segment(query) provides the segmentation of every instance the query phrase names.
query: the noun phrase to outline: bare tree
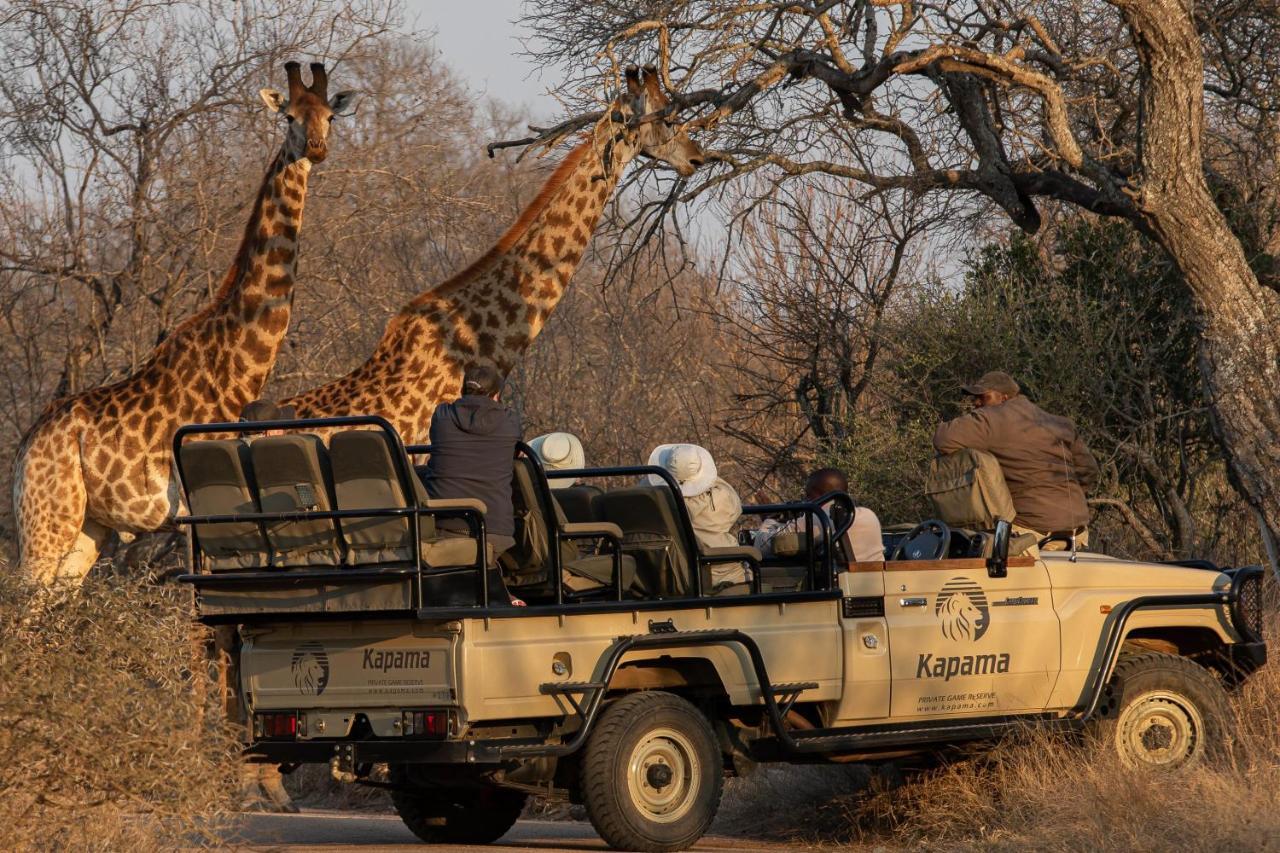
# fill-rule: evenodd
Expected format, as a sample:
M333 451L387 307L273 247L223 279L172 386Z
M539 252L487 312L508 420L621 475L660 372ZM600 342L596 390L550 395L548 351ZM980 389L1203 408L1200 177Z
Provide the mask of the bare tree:
M922 248L916 241L943 213L929 209L918 195L896 191L864 197L848 184L820 177L761 189L762 200L743 205L750 213L740 219L741 250L728 272L735 308L727 318L735 367L734 405L726 412L722 429L755 451L762 478L778 470L797 480L803 468L844 443L886 347L886 313L900 285L918 274Z
M0 51L14 66L0 86L0 284L0 458L11 459L17 439L54 396L121 376L139 364L163 335L213 294L242 234L246 206L279 135L278 119L263 112L255 90L272 79L279 58L336 58L345 84L362 91L363 105L344 125L336 155L313 179L306 213L293 324L268 393L281 394L337 374L364 358L390 313L442 271L464 263L502 224L501 209L533 180L531 168L486 159L483 143L512 120L484 113L421 39L388 32L398 20L399 3L386 0L333 4L283 0L271 3L119 2L14 3L0 7ZM10 467L0 467L0 529L7 525Z
M543 59L582 71L565 92L587 91L579 84L616 75L617 56L648 53L685 93L672 108L701 111L692 121L717 133L722 167L678 197L688 200L743 176L762 173L776 180L822 172L875 190L956 191L994 203L1027 232L1042 224L1035 199L1052 199L1131 222L1169 252L1195 298L1202 336L1200 367L1233 478L1273 531L1280 531L1280 481L1271 474L1280 459L1280 359L1277 295L1259 277L1210 190L1205 164L1230 152L1229 138L1259 139L1275 110L1277 20L1273 5L1256 2L1191 7L1176 0L1053 0L972 4L859 0L730 2L707 0L625 3L598 0L534 0L528 17Z

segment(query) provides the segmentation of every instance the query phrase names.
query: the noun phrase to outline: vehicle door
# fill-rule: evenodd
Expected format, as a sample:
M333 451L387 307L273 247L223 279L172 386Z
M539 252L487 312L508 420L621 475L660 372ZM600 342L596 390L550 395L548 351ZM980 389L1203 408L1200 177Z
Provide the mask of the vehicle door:
M892 560L885 562L885 612L888 625L892 680L891 714L900 718L1018 713L1041 710L1046 706L1060 670L1061 639L1058 618L1053 608L1048 573L1042 561L1027 557L1009 558L1006 577L991 577L984 559Z

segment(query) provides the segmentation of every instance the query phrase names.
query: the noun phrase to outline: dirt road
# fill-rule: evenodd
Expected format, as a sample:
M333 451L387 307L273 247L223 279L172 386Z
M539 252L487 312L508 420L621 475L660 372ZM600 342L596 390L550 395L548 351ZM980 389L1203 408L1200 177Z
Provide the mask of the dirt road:
M246 814L242 816L238 833L227 840L238 846L258 851L289 851L311 853L326 851L357 851L361 853L389 853L395 851L421 853L425 849L397 817L318 810L307 810L300 814ZM592 851L608 849L587 823L526 820L519 822L498 844L480 847L430 847L431 851L488 851L492 853L532 849L554 853L561 851ZM762 851L799 850L804 848L733 838L707 836L693 849L701 851Z

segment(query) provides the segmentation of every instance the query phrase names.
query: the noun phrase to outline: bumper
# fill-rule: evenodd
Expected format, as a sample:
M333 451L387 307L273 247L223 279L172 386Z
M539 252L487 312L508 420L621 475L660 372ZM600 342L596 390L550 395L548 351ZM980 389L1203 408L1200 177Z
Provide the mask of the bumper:
M1232 666L1238 671L1245 675L1251 674L1266 664L1267 660L1267 649L1264 641L1235 643L1225 647Z
M317 763L328 764L336 758L343 767L369 763L404 764L421 764L496 765L504 762L499 755L499 746L535 743L521 740L487 741L455 740L434 741L426 740L317 740L308 741L258 740L244 750L245 757L252 761L287 764Z

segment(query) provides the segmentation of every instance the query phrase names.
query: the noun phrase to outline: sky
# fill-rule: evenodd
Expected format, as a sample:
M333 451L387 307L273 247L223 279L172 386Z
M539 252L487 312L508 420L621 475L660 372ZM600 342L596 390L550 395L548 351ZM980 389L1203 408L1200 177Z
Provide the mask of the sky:
M520 55L523 49L518 38L524 34L513 21L521 15L521 0L405 0L408 28L436 32L434 43L448 65L464 78L473 90L511 105L527 107L532 118L543 120L559 115L559 107L555 100L546 95L545 90L557 82L553 72L542 73L525 57Z

